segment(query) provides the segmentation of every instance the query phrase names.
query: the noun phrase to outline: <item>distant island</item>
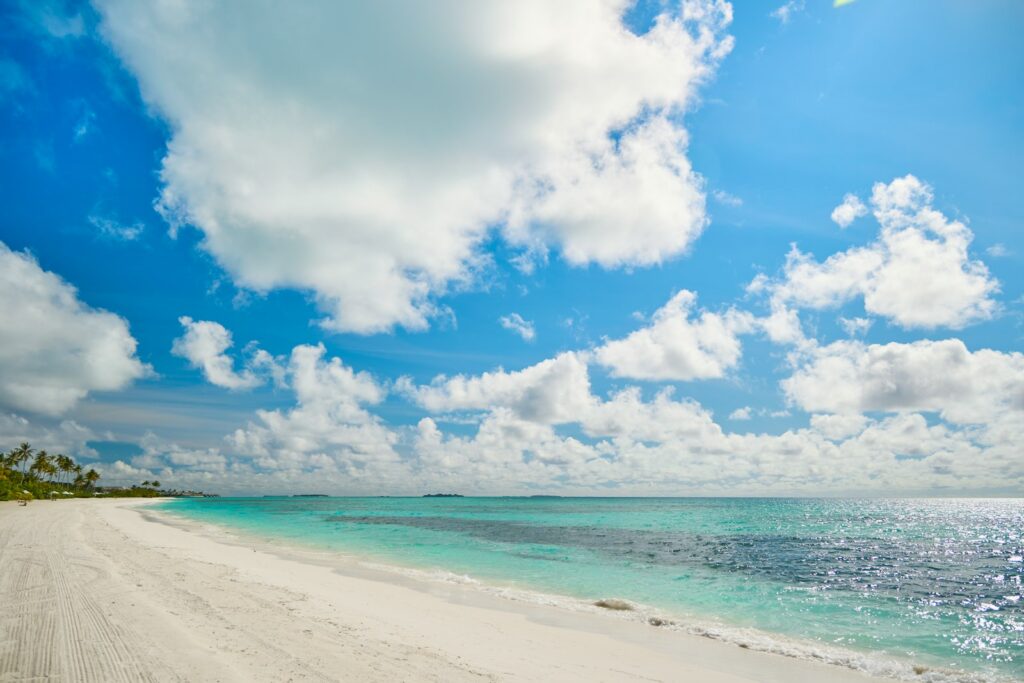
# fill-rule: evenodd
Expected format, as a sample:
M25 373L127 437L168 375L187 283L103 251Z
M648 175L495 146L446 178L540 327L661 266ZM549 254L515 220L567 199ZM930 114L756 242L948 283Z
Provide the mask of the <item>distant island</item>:
M421 497L428 498L455 498L464 497L463 495L454 493L435 493L431 494L425 494Z
M330 497L326 494L293 494L292 497Z

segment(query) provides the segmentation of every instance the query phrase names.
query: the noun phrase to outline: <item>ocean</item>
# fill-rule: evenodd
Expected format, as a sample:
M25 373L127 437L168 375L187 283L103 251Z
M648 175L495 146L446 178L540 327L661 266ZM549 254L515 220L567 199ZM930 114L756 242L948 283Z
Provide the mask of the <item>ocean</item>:
M466 583L516 599L560 604L569 609L591 609L595 600L624 599L635 609L608 617L642 619L669 628L735 642L746 647L823 660L895 678L930 681L1024 681L1024 499L843 499L466 497L462 498L336 498L268 497L179 499L161 505L162 511L271 540L349 554L430 580Z

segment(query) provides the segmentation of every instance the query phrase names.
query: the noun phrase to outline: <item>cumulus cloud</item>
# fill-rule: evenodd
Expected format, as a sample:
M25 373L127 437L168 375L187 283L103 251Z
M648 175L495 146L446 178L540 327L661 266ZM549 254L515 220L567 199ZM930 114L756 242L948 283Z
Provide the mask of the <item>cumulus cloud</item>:
M517 334L525 341L533 341L537 335L532 321L528 321L523 318L517 313L512 313L500 318L499 322L503 328L512 331Z
M879 239L864 247L854 247L819 262L794 246L787 257L783 275L778 281L756 280L751 290L770 292L773 303L779 306L818 309L837 307L859 296L863 298L865 312L887 318L906 328L963 327L971 323L991 318L997 310L997 304L991 297L1000 287L981 261L971 259L968 249L974 235L964 223L949 219L931 206L933 197L931 188L910 174L887 184L875 183L871 199L872 211L881 228Z
M100 0L101 30L139 81L144 97L168 123L172 134L162 163L160 209L173 225L192 224L204 233L203 245L243 288L261 291L284 286L314 292L331 329L370 333L399 325L420 330L437 311L436 298L456 286L465 286L485 263L478 247L495 225L511 243L537 253L553 247L570 263L613 267L655 264L684 252L706 226L703 185L686 158L687 135L679 120L732 42L724 35L732 10L723 0L685 0L681 6L665 7L648 32L638 36L625 28L623 2L403 3L401 9L374 3L253 3L244 8L199 2L141 3L125 0Z
M848 336L863 336L868 332L873 324L873 320L868 318L856 317L850 318L840 317L838 321Z
M222 474L227 472L228 458L217 448L187 448L160 438L152 432L146 432L139 444L143 452L139 455L132 457L130 463L133 467L145 469L150 472L164 472L171 474L175 468L186 469L192 473L215 473Z
M732 309L722 314L702 310L698 316L693 316L697 295L689 290L681 290L654 314L651 325L636 331L622 339L608 342L594 352L597 362L608 368L613 376L650 380L689 380L721 377L740 360L742 348L737 334L752 331L755 319L747 313Z
M7 451L22 443L28 443L38 450L45 450L51 453L60 453L68 455L90 457L95 456L95 452L88 446L88 442L97 438L93 431L73 420L48 421L31 420L21 415L10 413L0 413L0 451Z
M807 411L843 414L858 414L870 411L903 412L938 412L943 419L955 423L986 423L1011 414L1024 424L1024 353L1007 353L986 349L970 352L958 338L939 341L923 340L910 343L869 344L853 341L840 341L815 349L793 375L782 382L782 388L791 401Z
M810 424L813 429L821 433L828 439L839 441L862 432L869 421L864 415L853 413L845 414L816 414L811 416Z
M522 419L551 424L570 421L573 415L585 410L591 401L589 375L585 357L577 353L567 352L519 371L507 372L501 369L475 376L439 377L430 385L416 387L408 380L399 381L399 390L419 405L434 413L453 411L483 411L503 408Z
M481 493L561 492L565 493L722 494L933 491L954 486L960 491L1012 491L1024 483L1024 467L1017 445L1024 436L1019 403L997 399L986 408L973 400L983 389L973 389L968 399L985 422L931 424L921 413L935 409L928 397L942 388L917 386L917 397L898 400L855 399L841 413L823 405L807 426L775 434L727 432L698 402L665 388L651 396L631 386L604 397L592 393L584 354L564 354L523 369L437 380L424 388L400 381L397 388L429 413L412 427L389 427L371 411L385 399L386 387L370 375L353 370L336 358L326 359L323 347L301 346L294 350L287 370L297 403L290 409L257 412L256 418L228 438L223 449L194 449L149 437L140 456L104 469L104 476L158 477L167 484L228 491L419 492L441 488ZM441 427L452 411L475 411L474 419L449 432ZM892 375L900 381L911 372L926 378L937 368L926 363ZM993 390L1004 396L1018 390L1009 385ZM982 365L972 369L1009 372L1007 368ZM944 410L949 421L971 418ZM868 418L857 409L890 414Z
M296 406L289 410L257 411L257 419L229 436L229 443L238 452L252 458L262 468L272 470L318 470L328 474L356 479L370 479L374 485L380 485L399 460L393 447L397 439L394 433L365 408L382 402L387 390L367 373L354 371L336 357L325 360L325 347L304 345L293 348L287 368L288 382L295 392Z
M745 421L751 419L751 409L748 405L737 409L728 415L728 419L734 421Z
M126 320L112 313L91 307L79 300L75 288L54 273L43 270L30 254L14 252L0 241L0 317L7 323L0 327L0 405L9 408L57 416L71 409L90 392L118 390L150 372L150 368L136 358L136 340L131 336Z
M860 199L852 193L849 193L844 196L843 202L834 209L831 214L831 219L844 229L854 222L858 218L867 215L868 209Z
M810 426L776 435L728 433L716 424L711 413L692 400L675 398L670 391L661 391L648 401L635 386L619 392L605 400L595 396L580 401L580 409L551 419L533 420L503 404L486 411L475 434L446 434L431 417L420 420L413 438L413 467L418 476L471 490L496 492L550 490L572 492L615 491L633 493L704 493L922 491L955 486L960 490L991 489L994 481L1002 491L1024 483L1024 466L1011 439L1024 436L1024 421L997 417L982 427L955 429L943 424L931 425L920 413L908 412L873 420L859 414L813 415ZM559 425L574 425L576 434L563 432Z
M225 353L233 346L232 334L224 327L215 321L196 321L185 315L178 320L185 330L182 336L173 341L172 354L188 360L191 366L201 370L207 381L214 385L234 390L253 388L264 383L268 374L280 386L284 381L284 370L269 353L261 349L253 349L244 369L237 372L234 368L234 360Z

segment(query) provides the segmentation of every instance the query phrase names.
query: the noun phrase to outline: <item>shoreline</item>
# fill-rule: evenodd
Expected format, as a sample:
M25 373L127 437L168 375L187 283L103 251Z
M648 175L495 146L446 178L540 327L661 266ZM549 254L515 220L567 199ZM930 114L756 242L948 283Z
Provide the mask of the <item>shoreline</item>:
M109 500L38 502L23 509L0 503L0 595L14 597L0 617L0 679L54 675L82 680L278 680L289 677L313 680L645 680L846 682L888 680L843 666L751 649L708 636L654 626L593 607L589 612L517 600L471 585L405 576L346 557L243 537L225 529L145 509L157 500ZM99 657L80 652L83 640L98 644ZM40 598L54 592L52 603Z

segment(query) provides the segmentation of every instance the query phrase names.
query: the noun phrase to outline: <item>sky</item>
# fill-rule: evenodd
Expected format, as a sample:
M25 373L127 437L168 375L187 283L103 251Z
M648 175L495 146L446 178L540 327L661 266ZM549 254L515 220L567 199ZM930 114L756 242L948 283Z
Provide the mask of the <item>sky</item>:
M36 1L0 5L0 450L25 441L95 466L109 484L159 479L164 485L226 493L419 494L438 490L485 494L658 495L1015 495L1024 490L1024 207L1019 200L1024 156L1024 6L1014 2L784 2L660 1L285 3L214 4L193 0Z

